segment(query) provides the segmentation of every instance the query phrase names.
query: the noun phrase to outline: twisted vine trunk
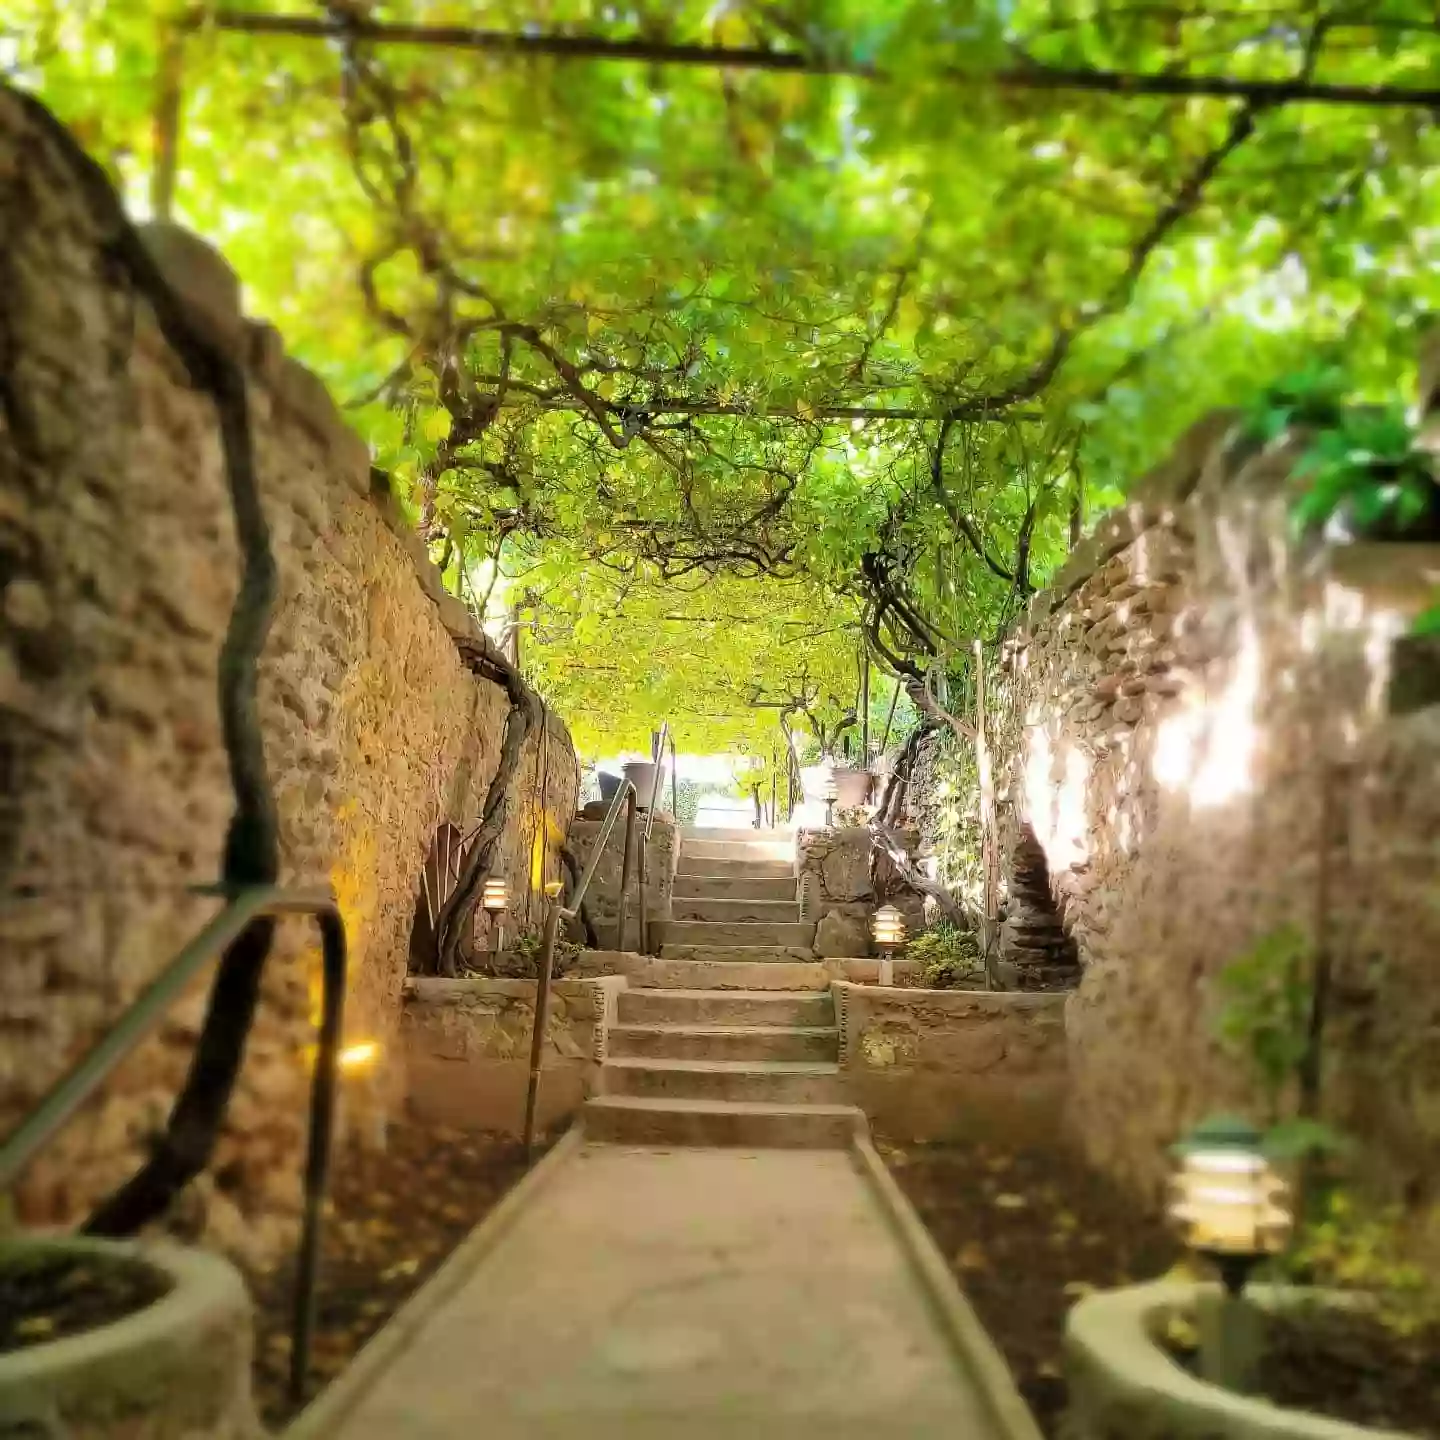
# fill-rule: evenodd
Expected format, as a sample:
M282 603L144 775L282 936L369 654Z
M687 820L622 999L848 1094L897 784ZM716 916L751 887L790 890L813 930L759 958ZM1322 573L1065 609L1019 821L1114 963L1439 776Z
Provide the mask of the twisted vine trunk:
M28 95L10 92L35 132L74 177L94 220L102 250L146 300L165 339L184 366L192 385L212 396L218 420L225 474L241 559L241 577L218 663L218 706L235 808L227 829L221 878L225 890L275 883L279 862L278 823L266 767L257 704L257 667L271 621L277 576L260 496L248 410L246 378L240 363L200 325L163 275L141 236L129 222L105 173L42 105ZM185 1082L148 1160L136 1174L100 1204L84 1227L91 1234L125 1236L162 1217L185 1186L209 1164L254 1020L262 970L273 940L274 920L255 920L226 950L220 959L201 1031Z
M502 685L510 702L496 771L488 787L476 836L456 887L441 909L436 922L435 974L452 978L458 975L466 934L473 934L474 917L507 819L513 785L519 769L525 743L540 718L539 700L518 671L497 649L486 642L459 642L473 673Z
M579 884L581 873L577 857L567 845L562 844L559 848L559 857L568 877L572 898ZM583 935L584 943L587 948L597 950L601 948L588 903L582 900L578 916Z

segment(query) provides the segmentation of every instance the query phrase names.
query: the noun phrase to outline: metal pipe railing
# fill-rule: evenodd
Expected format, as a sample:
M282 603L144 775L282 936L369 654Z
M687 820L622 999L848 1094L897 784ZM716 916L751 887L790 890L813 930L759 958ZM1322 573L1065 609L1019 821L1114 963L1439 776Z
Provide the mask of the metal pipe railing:
M663 777L664 754L669 732L668 720L663 722L655 757L655 764L640 853L639 895L640 943L641 953L650 954L649 921L647 897L648 875L648 850L661 781Z
M535 1142L539 1090L551 999L553 961L560 922L577 917L623 803L627 808L620 897L618 910L619 944L623 948L628 891L637 807L636 787L626 778L611 800L587 864L567 904L562 906L557 898L551 901L547 914L537 977L537 994L532 1026L530 1065L523 1133L527 1159L532 1156Z
M327 1183L334 1123L337 1065L342 1027L347 960L344 924L332 892L289 892L270 886L258 886L234 893L227 904L184 948L91 1051L60 1079L0 1146L0 1192L10 1187L34 1156L48 1144L129 1055L150 1036L188 985L259 917L312 913L319 924L322 946L322 1004L304 1180L304 1207L294 1295L294 1323L289 1382L291 1399L298 1404L304 1397L314 1320L324 1194Z

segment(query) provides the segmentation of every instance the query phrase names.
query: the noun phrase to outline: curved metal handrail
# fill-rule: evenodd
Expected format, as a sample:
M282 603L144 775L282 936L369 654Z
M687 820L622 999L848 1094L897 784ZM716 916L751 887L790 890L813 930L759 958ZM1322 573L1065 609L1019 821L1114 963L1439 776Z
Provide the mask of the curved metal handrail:
M667 718L662 725L656 750L651 792L646 812L640 858L639 893L640 947L642 953L650 953L649 922L647 898L648 874L648 852L656 806L663 774L665 746L670 732Z
M553 961L560 923L577 917L602 854L624 803L627 813L617 920L617 948L624 949L638 795L634 783L627 778L612 797L584 872L566 906L552 900L547 914L537 977L537 994L532 1026L530 1065L523 1136L527 1158L533 1155L543 1054L550 1010ZM638 902L641 952L648 953L648 924L646 888L648 864L648 846L663 773L664 751L669 729L667 720L662 726L647 812L639 849L639 884Z
M234 892L208 890L200 893L231 893L228 902L133 1003L93 1049L62 1077L0 1146L0 1191L7 1190L35 1155L58 1134L79 1109L154 1030L190 983L259 917L312 913L320 927L322 950L322 1010L312 1088L304 1186L304 1207L295 1283L293 1337L289 1383L291 1400L298 1403L304 1396L315 1311L315 1289L320 1253L320 1235L334 1121L337 1061L340 1047L347 962L344 924L332 892L290 892L271 886L257 886Z
M560 905L558 897L549 904L537 976L537 995L532 1027L530 1066L523 1134L527 1158L533 1153L540 1078L550 1007L553 961L560 922L578 917L586 894L623 804L627 811L618 912L618 945L623 951L637 804L636 786L626 778L611 800L584 871L567 905ZM643 927L643 885L641 895L641 914Z

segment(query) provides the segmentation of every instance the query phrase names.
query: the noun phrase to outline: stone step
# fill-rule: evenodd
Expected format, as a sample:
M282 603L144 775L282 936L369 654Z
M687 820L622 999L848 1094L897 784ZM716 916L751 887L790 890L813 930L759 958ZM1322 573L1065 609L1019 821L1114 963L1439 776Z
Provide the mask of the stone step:
M696 1026L677 1024L621 1025L608 1029L608 1054L616 1057L673 1060L750 1061L814 1061L834 1063L838 1060L838 1032L835 1027L765 1026Z
M666 945L737 946L775 946L808 949L813 941L816 927L814 922L786 921L697 921L668 920L653 922L650 927L651 946L660 945L662 954Z
M794 992L685 989L647 990L625 989L618 994L617 1020L620 1025L641 1027L662 1025L705 1026L758 1026L767 1028L785 1026L834 1028L834 1001L828 992L800 991Z
M734 921L791 923L800 921L798 901L792 898L782 899L758 899L750 898L673 896L672 901L672 919L679 921L698 921L729 922Z
M656 1098L735 1101L778 1105L839 1103L843 1095L838 1064L810 1061L659 1060L644 1058L609 1058L600 1066L598 1090L601 1094Z
M765 949L757 953L774 958L752 958L743 949L721 948L715 953L723 958L713 959L702 953L695 957L686 952L702 947L677 947L683 954L646 959L643 969L631 974L631 986L686 990L827 991L834 977L825 965L816 961L806 952L788 952L778 949Z
M676 901L685 898L739 898L780 901L795 901L797 893L797 882L793 874L772 878L723 876L679 873L675 876L673 894Z
M782 839L754 839L734 840L712 839L686 839L681 842L680 852L682 859L741 862L748 861L769 861L793 864L794 854L794 842L789 836Z
M583 1132L588 1140L633 1145L665 1145L816 1149L848 1148L867 1128L863 1113L856 1107L838 1104L789 1106L712 1101L653 1100L628 1096L602 1095L590 1099L581 1110Z
M672 943L661 947L661 958L680 961L761 964L808 962L816 958L808 947L792 947L772 945L709 945Z
M692 857L682 850L677 863L677 876L699 876L740 880L762 879L767 880L787 878L793 887L796 883L793 861L785 860L742 860L718 858Z

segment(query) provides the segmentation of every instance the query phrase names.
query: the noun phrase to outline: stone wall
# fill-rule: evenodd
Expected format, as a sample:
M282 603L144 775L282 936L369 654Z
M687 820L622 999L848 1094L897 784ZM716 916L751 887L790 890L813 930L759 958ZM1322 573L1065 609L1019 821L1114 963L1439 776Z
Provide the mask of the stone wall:
M617 927L625 844L625 822L623 812L610 833L585 898L601 947L612 948L618 943ZM672 818L656 813L646 851L646 905L650 919L671 919L675 872L678 860L678 827ZM625 944L632 950L640 949L639 926L640 848L644 814L637 817L628 897ZM593 853L603 822L579 817L571 823L567 842L582 873Z
M13 96L0 89L0 343L5 373L0 433L0 952L0 1134L88 1049L217 907L188 888L215 882L232 801L218 719L216 666L237 585L238 557L213 398L193 385L59 148L33 131ZM260 668L260 717L281 826L282 884L336 887L352 945L348 1036L385 1041L398 1011L421 864L440 821L471 826L497 760L506 696L471 670L487 643L452 597L318 380L285 354L273 329L240 318L236 280L209 248L176 230L157 229L146 242L191 316L244 365L259 484L278 570L279 598ZM230 1121L201 1194L213 1234L254 1259L276 1254L295 1210L318 955L311 926L282 922ZM66 1223L132 1171L175 1095L201 1022L204 994L177 1005L160 1037L137 1055L29 1173L17 1199L25 1220ZM525 895L529 833L541 807L562 823L573 813L577 770L563 725L527 747L521 800L504 852L514 894Z
M1002 1136L1028 1142L1049 1139L1058 1133L1066 1085L1065 996L884 988L838 982L832 986L841 1033L841 1068L852 1102L862 1107L884 1136L915 1141Z
M1204 420L1077 552L1035 602L1010 654L1000 730L1017 736L1005 761L1007 846L1033 831L1084 976L1068 1011L1073 1117L1093 1158L1121 1178L1158 1196L1169 1144L1205 1111L1224 1105L1264 1111L1247 1065L1216 1043L1220 970L1286 921L1325 947L1333 969L1322 1088L1324 1117L1366 1144L1365 1173L1421 1216L1440 1198L1440 915L1435 886L1440 839L1440 707L1392 707L1387 674L1401 633L1440 586L1440 547L1363 544L1297 547L1289 537L1282 487L1295 462L1294 447L1247 455L1230 442L1232 416Z
M817 921L814 949L819 957L863 957L873 953L871 922L879 905L871 872L872 834L867 826L797 830L797 866L804 919ZM915 935L925 928L926 917L923 897L897 880L887 901L903 914L908 934Z
M415 1115L437 1123L519 1136L523 1129L537 986L534 981L498 979L441 980L416 978L407 983L400 1030L407 1097ZM554 1129L577 1110L591 1085L593 1066L603 1057L606 1026L613 1021L616 995L625 982L618 978L564 979L553 983L537 1115L540 1129Z

